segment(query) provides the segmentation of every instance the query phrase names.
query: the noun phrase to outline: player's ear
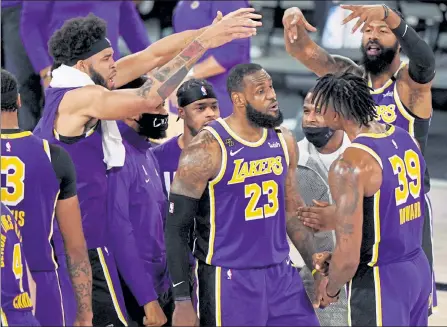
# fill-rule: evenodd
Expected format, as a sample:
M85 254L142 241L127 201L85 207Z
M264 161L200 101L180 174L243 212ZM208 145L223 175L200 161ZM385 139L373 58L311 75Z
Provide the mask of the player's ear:
M74 67L83 72L88 74L88 67L87 63L83 60L79 60L75 65Z
M178 110L178 116L182 119L184 120L185 118L185 109L183 107L179 107Z
M238 106L245 105L246 100L243 94L239 92L233 92L231 95L231 99L234 105Z
M16 105L17 103L17 108L20 108L21 106L21 99L20 92L18 95Z

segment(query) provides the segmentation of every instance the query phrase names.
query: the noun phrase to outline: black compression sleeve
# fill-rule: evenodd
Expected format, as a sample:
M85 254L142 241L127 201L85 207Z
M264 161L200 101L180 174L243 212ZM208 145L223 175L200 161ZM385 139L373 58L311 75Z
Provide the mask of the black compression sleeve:
M190 229L194 222L194 217L197 211L199 200L184 196L171 193L169 197L169 202L165 232L165 238L168 268L173 286L173 291L174 299L186 298L190 297L189 272L189 257L190 249L188 244Z
M405 21L402 18L398 28L391 30L396 36L403 50L409 59L409 74L412 80L420 84L425 84L430 82L435 77L435 57L433 52L429 45L421 38L413 28L409 27Z
M66 150L59 146L52 144L49 145L50 148L51 160L53 168L60 183L60 191L58 199L62 200L70 198L77 195L76 180L76 173L74 165L72 160L70 156Z

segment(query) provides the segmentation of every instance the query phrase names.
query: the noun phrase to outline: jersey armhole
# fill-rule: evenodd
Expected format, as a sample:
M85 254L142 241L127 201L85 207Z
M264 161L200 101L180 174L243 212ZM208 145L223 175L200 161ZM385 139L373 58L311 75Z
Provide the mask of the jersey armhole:
M48 157L50 162L52 162L51 155L51 153L49 143L46 139L42 139L43 143L44 150Z
M374 150L367 146L363 144L356 143L352 143L346 148L356 148L364 151L371 155L378 163L380 166L383 171L383 166L381 158L380 158Z
M285 142L284 136L280 128L275 128L276 133L278 137L282 148L284 153L285 158L287 165L288 168L290 163L289 153L286 141Z
M220 168L217 175L213 179L209 181L209 184L213 184L213 185L217 183L222 179L224 174L226 170L227 162L227 151L224 143L219 135L214 128L213 128L209 126L205 126L202 130L206 130L211 133L216 140L217 140L219 145L221 149L221 163Z

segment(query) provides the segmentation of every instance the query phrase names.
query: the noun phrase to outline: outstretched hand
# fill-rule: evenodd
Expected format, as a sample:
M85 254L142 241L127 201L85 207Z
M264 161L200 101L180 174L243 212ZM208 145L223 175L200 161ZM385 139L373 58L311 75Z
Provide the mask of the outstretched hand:
M297 28L299 25L303 25L307 31L314 32L318 30L308 22L299 8L295 7L292 7L287 9L284 13L282 22L285 30L286 30L290 43L294 43L294 42L298 37L298 32Z
M385 19L385 13L386 11L383 5L343 5L343 4L339 6L344 9L350 10L352 13L342 21L342 26L349 22L355 18L359 18L353 28L352 33L358 30L359 27L363 25L361 32L363 33L369 24L373 21L377 20L381 21Z
M262 19L262 15L254 13L256 9L252 8L241 8L226 15L221 18L222 13L218 13L212 24L208 28L200 37L200 41L205 44L207 48L215 48L237 39L247 38L256 35L256 28L262 26L262 22L256 20Z

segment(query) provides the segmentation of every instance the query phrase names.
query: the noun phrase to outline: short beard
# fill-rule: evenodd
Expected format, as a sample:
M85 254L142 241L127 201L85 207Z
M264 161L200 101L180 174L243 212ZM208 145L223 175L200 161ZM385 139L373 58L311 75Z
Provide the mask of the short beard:
M186 125L186 126L190 132L191 136L195 137L198 134L200 130L197 130L192 127L191 127L188 125Z
M102 86L108 89L107 81L90 65L89 68L90 77L95 84L98 85Z
M272 115L262 113L258 111L252 106L248 103L247 102L246 109L246 116L249 122L253 125L257 127L268 128L273 128L277 127L281 125L283 121L283 114L279 109L278 111L278 115L277 117L271 116Z
M361 50L363 57L363 64L367 73L371 73L373 75L378 75L388 70L398 50L399 43L396 41L395 45L391 47L385 47L381 46L381 51L379 55L375 56L371 56L371 57L367 55L367 51L363 45L361 45Z

